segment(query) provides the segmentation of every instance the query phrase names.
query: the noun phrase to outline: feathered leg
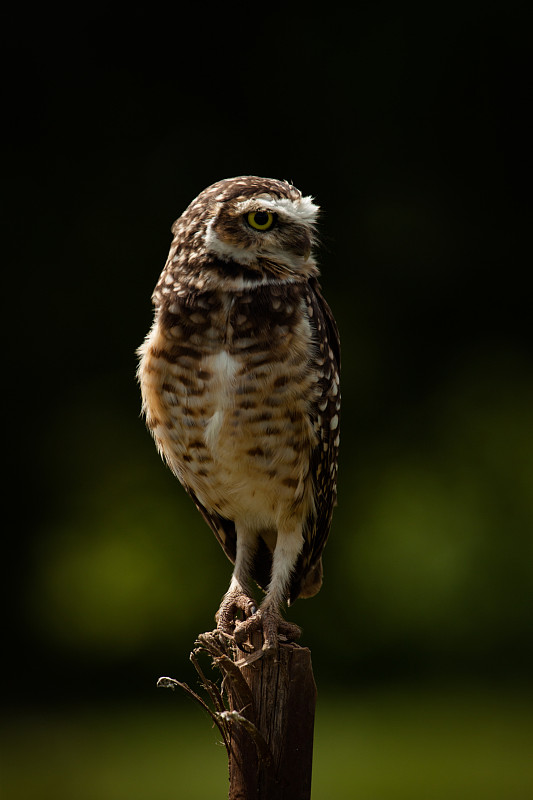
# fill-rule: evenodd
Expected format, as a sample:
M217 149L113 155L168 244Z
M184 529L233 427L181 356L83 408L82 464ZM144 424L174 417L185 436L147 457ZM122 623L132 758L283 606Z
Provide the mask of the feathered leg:
M257 611L255 601L251 595L249 584L250 567L257 544L257 538L247 533L240 532L237 528L237 543L235 564L229 588L223 598L219 609L215 617L217 624L217 628L227 634L232 635L239 618L241 612L246 620Z
M243 645L253 632L262 628L263 638L263 651L275 651L278 646L278 639L280 635L291 641L300 637L301 632L297 625L287 622L281 617L280 606L287 601L290 578L303 544L303 538L300 527L295 530L279 531L273 557L271 580L265 597L258 610L247 619L235 625L235 639L239 647Z

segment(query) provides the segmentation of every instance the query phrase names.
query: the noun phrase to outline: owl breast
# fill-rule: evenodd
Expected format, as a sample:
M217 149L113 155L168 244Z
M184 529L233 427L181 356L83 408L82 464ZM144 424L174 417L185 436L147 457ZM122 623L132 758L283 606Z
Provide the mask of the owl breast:
M204 507L234 521L245 520L248 526L263 528L275 527L281 518L308 512L312 503L312 488L309 473L310 453L317 441L310 419L310 411L317 398L316 377L310 367L314 346L305 304L297 284L288 288L262 287L254 291L237 293L209 292L182 303L176 297L158 316L144 350L143 395L148 420L161 452L182 483L192 490Z

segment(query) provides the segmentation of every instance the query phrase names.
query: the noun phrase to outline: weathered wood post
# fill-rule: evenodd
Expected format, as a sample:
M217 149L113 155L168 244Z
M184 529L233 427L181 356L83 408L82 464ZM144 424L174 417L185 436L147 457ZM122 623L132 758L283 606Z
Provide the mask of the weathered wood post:
M245 657L230 638L216 631L199 635L191 659L199 675L212 707L186 685L170 678L160 678L158 685L171 687L180 686L203 706L221 731L228 755L229 771L229 800L310 800L316 687L312 670L310 650L292 643L280 644L276 655L267 654L259 658ZM202 652L208 653L223 678L221 688L206 677L199 664L197 656ZM261 633L253 643L258 654L261 645Z

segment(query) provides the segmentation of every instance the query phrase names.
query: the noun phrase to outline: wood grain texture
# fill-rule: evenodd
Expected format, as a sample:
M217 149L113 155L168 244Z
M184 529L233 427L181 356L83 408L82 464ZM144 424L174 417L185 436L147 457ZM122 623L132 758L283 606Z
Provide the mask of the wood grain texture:
M233 726L230 741L234 748L229 760L230 784L229 800L255 798L267 800L309 800L311 793L314 717L317 692L312 670L310 649L291 644L281 644L276 655L264 657L240 668L251 695L251 705L247 708L237 708L241 698L228 687L228 699L231 707L239 711L253 723L268 745L271 755L271 763L262 757L248 732L241 726Z
M314 719L317 692L312 669L310 650L292 643L280 644L276 654L261 654L261 632L257 634L254 653L246 658L236 646L233 639L216 631L199 635L191 659L213 708L187 685L170 678L161 678L158 685L173 688L179 686L195 699L208 713L221 732L228 755L229 777L229 800L310 800L313 750ZM211 657L213 666L223 676L221 687L205 675L198 662L198 655L203 652Z

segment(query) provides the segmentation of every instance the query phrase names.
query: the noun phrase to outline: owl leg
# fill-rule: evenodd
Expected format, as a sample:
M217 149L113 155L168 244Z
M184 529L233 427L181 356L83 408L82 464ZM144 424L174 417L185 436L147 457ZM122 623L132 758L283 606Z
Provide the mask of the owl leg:
M229 635L233 634L237 620L241 614L247 619L256 612L256 604L249 587L249 571L257 543L256 537L237 533L237 547L235 565L229 588L223 598L219 609L215 617L218 629Z
M259 609L247 619L236 624L234 634L236 642L240 646L257 630L261 629L263 636L263 652L274 651L278 648L278 637L282 636L290 641L299 638L301 631L299 627L291 623L286 622L281 616L280 607L287 600L290 578L303 544L301 529L284 533L278 532L277 540L273 555L272 572L271 579L267 592Z

